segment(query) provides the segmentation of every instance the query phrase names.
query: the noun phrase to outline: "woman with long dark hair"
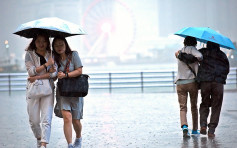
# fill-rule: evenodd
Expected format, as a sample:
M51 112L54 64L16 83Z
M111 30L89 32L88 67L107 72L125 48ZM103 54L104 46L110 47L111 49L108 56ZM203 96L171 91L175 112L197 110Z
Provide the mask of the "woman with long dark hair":
M33 38L26 50L25 60L25 64L28 74L27 92L26 96L27 106L27 110L28 112L30 125L35 137L37 138L37 147L44 148L49 142L51 130L51 125L53 109L54 101L54 87L53 78L57 76L56 68L54 65L54 61L52 57L51 52L49 37L46 33L41 32ZM35 97L33 98L29 96L28 91L30 84L34 82L40 80L44 80L42 79L46 79L50 85L52 92L51 94L40 97Z
M64 134L68 144L69 148L75 147L73 148L80 148L82 139L81 136L82 126L80 121L83 117L83 104L84 102L83 97L66 97L60 96L59 92L58 88L56 91L56 95L57 103L61 111L64 122ZM61 37L55 37L52 44L54 57L56 62L58 66L58 79L68 78L72 77L76 77L82 74L82 65L78 52L74 51L71 50L65 38ZM72 144L72 125L73 125L75 133L76 133L76 138L74 142L74 144ZM69 68L69 72L65 72L65 68L68 61L69 59L70 61Z

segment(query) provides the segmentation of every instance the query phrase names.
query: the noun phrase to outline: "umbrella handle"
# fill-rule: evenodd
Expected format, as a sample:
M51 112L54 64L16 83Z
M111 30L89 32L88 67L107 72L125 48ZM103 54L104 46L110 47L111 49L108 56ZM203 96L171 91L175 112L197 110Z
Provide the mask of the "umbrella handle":
M49 39L51 45L52 42L52 37L50 35ZM51 53L51 58L53 58L52 55L52 50L50 51Z

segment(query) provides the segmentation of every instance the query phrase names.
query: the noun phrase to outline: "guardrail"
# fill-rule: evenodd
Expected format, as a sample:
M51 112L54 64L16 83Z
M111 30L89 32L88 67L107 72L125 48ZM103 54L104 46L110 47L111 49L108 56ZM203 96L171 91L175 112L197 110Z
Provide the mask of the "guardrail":
M90 77L89 80L89 86L90 84L89 91L92 92L110 92L108 93L117 92L143 92L141 93L148 92L175 92L175 84L173 83L176 75L176 71L144 71L142 72L117 72L109 73L105 72L95 73L88 73ZM0 92L8 91L10 96L12 91L24 91L26 86L27 73L0 73ZM237 68L231 68L227 79L227 83L225 86L225 90L237 90Z

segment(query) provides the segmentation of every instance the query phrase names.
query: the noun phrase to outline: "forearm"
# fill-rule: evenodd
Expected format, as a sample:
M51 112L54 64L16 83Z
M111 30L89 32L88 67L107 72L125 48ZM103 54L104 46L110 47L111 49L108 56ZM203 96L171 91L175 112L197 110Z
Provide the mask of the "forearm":
M43 70L47 70L47 65L48 67L47 63L44 64L36 68L36 72L39 73L43 71Z
M76 77L82 74L82 68L79 68L71 72L67 73L68 77Z
M38 80L39 79L49 79L50 77L50 73L46 73L38 76L36 76Z

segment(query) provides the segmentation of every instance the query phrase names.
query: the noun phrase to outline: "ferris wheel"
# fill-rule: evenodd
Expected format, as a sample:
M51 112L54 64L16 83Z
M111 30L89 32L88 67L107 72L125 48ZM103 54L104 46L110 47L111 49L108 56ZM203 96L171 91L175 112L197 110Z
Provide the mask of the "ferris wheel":
M124 3L119 0L95 0L90 3L85 12L83 16L83 20L82 22L84 27L87 31L88 35L83 40L85 47L87 50L87 56L95 56L93 55L102 56L117 56L125 54L130 50L134 42L136 33L136 25L135 18L133 14L131 9Z

